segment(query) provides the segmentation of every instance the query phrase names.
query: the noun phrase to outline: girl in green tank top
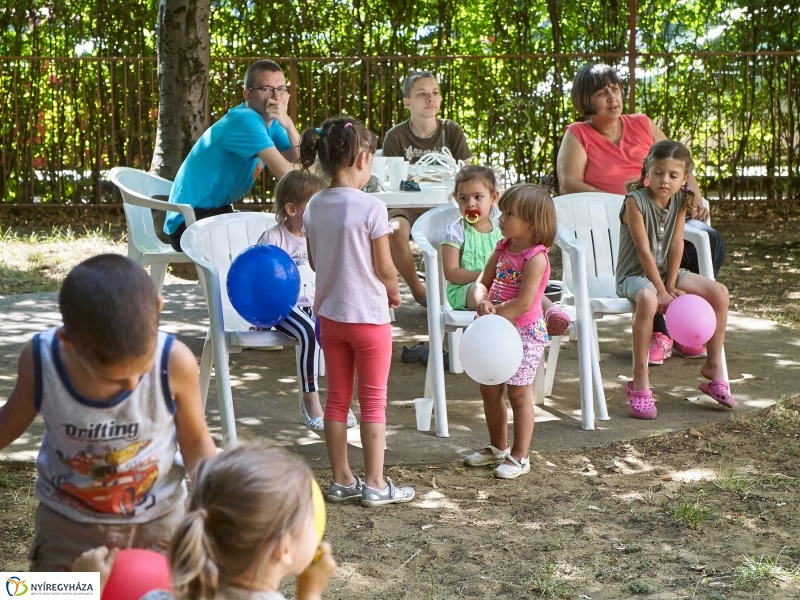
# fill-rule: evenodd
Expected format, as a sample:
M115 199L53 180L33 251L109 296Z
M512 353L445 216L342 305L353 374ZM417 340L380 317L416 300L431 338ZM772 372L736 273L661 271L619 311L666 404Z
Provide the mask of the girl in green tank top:
M445 238L442 243L442 255L444 272L447 282L446 291L448 302L453 310L475 310L476 306L470 306L471 301L467 290L477 279L485 266L488 259L502 235L496 223L496 204L499 196L494 171L490 168L474 165L469 165L462 168L456 176L453 196L457 203L461 217L446 228Z

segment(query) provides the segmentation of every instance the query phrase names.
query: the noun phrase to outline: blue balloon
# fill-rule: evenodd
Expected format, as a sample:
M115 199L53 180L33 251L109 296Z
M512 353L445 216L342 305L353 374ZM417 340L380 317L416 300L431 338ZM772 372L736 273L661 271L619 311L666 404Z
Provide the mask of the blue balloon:
M295 263L289 254L276 246L256 245L243 250L231 263L226 283L229 298L233 307L241 317L251 324L263 329L270 329L285 319L296 304L301 284L300 275Z

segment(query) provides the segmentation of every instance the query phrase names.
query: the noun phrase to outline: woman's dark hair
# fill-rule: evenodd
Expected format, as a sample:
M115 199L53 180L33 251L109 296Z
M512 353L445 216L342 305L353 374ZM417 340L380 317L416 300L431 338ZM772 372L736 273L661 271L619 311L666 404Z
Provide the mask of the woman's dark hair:
M339 172L353 166L358 155L362 152L374 153L377 147L377 137L358 120L348 117L337 117L325 121L320 129L309 128L303 132L300 147L300 161L302 168L308 170L318 160L325 175L332 178Z
M599 90L611 85L616 85L622 88L622 83L616 70L606 64L594 64L582 67L574 77L571 93L571 101L576 111L585 116L590 116L596 114L592 102L592 96Z

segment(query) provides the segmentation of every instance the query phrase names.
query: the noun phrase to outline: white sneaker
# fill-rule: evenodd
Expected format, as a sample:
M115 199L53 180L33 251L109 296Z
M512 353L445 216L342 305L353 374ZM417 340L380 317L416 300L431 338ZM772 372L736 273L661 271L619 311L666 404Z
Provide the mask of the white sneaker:
M467 466L474 467L483 466L489 464L495 464L502 463L506 458L510 452L510 448L506 448L505 450L501 450L489 444L480 451L471 454L464 458L464 464ZM491 451L491 453L486 453L482 451L487 449Z
M514 479L522 475L530 472L530 461L528 457L522 458L521 461L517 461L514 457L509 454L504 459L510 461L514 464L509 465L504 462L496 467L493 473L495 478L506 479Z
M312 418L309 415L302 399L300 402L300 410L302 422L312 431L324 431L324 417ZM346 423L348 428L352 428L359 424L352 410L349 409Z
M310 417L305 406L304 402L300 399L299 407L302 421L310 430L315 431L324 431L324 417L312 418Z

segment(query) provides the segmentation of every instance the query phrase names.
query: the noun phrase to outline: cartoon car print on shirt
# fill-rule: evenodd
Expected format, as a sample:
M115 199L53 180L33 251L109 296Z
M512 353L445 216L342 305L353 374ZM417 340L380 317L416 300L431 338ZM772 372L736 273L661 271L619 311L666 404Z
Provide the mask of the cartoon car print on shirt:
M158 464L151 464L144 469L140 468L125 472L113 473L104 479L83 487L78 487L70 483L65 483L59 488L62 492L80 501L93 510L104 513L111 513L129 516L134 514L134 508L141 499L153 488L158 476Z

